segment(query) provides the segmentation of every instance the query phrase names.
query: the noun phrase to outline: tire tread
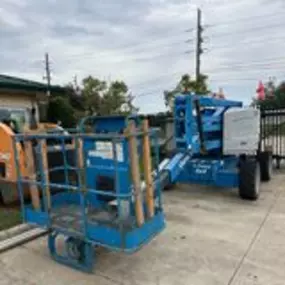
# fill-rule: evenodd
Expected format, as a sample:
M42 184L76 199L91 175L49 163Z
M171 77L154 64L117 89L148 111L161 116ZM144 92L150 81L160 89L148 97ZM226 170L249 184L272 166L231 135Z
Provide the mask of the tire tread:
M256 167L259 167L259 163L257 160L253 159L246 159L240 162L239 185L239 194L242 199L251 200L257 200L259 195L258 190L257 194L255 190L256 176Z

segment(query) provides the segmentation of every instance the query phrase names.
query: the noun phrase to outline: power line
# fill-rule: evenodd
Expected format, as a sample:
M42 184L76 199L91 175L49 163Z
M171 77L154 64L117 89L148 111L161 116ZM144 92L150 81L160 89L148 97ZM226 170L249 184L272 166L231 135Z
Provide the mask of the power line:
M255 63L266 62L271 61L269 62L276 61L285 60L285 56L283 57L282 55L281 57L279 56L277 57L264 58L261 60L250 60L250 62L247 58L246 61L248 63ZM235 64L240 64L237 62L232 62ZM243 62L242 63L243 65Z
M256 15L247 17L243 17L237 18L233 20L221 22L219 22L207 25L207 28L211 28L223 25L228 25L233 23L237 23L243 21L250 21L262 18L269 17L275 17L281 15L279 16L284 16L284 12L280 13L279 13L273 12L275 13L270 13L262 15Z
M215 33L211 35L215 37L216 38L218 38L227 36L231 35L234 36L241 33L246 33L254 31L259 30L259 31L268 29L269 28L284 27L284 23L282 24L278 23L278 24L264 26L258 27L249 28L242 30L234 31L227 33L221 33L223 34Z
M162 53L148 56L134 56L132 57L128 56L114 60L112 58L112 61L106 61L105 64L112 64L112 65L125 63L128 62L137 62L144 63L148 62L153 61L160 58L164 58L166 57L174 59L174 57L180 57L185 56L186 53L192 53L195 51L187 51L183 50L185 51L175 51L166 53ZM68 59L63 62L66 64L74 64L74 60L70 59ZM100 58L94 57L82 57L82 60L91 59L97 60Z
M192 53L195 51L193 50L189 50L187 51L180 51L173 53L172 52L163 54L159 54L147 57L135 57L134 60L137 61L147 61L152 60L163 57L176 56L181 56L186 53Z
M254 75L255 74L250 74L250 76L244 77L239 77L239 75L245 75L244 71L243 73L240 72L236 74L238 76L236 77L230 77L228 78L227 76L229 73L224 74L224 76L222 77L215 77L215 75L209 77L209 81L223 81L223 85L224 84L228 81L259 81L260 79L265 77L268 78L268 73L261 73ZM217 75L221 76L221 74L217 73ZM271 71L270 74L272 75ZM232 73L229 74L233 75L232 74ZM285 71L284 72L285 74Z
M256 76L258 77L253 77L235 78L213 78L209 78L209 80L210 82L223 81L223 84L226 85L227 81L233 81L231 82L240 81L255 81L255 82L259 81L260 77L261 76ZM148 91L140 93L139 94L135 96L135 99L139 98L146 97L153 95L163 95L163 91L164 91L170 88L165 88L165 85L163 85L155 89L152 89ZM161 94L158 94L159 93Z
M243 41L233 42L226 45L218 45L210 46L210 52L213 48L213 50L225 49L234 48L236 45L257 44L263 43L263 45L265 41L269 44L272 42L270 41L283 40L285 39L285 37L279 36L278 37L274 37L266 38L268 37L257 38L253 38L248 41ZM243 47L248 48L248 46L245 46Z
M239 76L246 76L247 74L247 77L242 78L243 80L250 79L253 77L254 80L260 80L258 79L265 76L265 74L268 78L268 74L273 75L279 74L280 75L281 73L285 74L285 71L283 67L282 69L276 68L272 69L268 68L264 68L260 71L255 70L247 71L241 71L243 70L228 72L216 72L211 75L209 75L209 80L211 81L216 80L220 80L224 82L225 82L230 79L231 80L241 80ZM237 76L235 77L231 78L226 77L229 75L232 76ZM222 76L223 78L220 77Z
M246 75L253 76L257 75L259 76L264 74L268 74L269 71L271 75L273 73L277 73L279 74L283 72L285 75L285 71L284 68L274 68L274 69L264 67L261 71L255 70L248 71L246 70L240 70L224 72L220 71L214 72L216 73L209 74L209 77L210 79L216 76L216 75L223 76L224 76L224 79L226 79L228 75L238 76L241 75ZM266 71L268 72L265 72Z
M159 87L157 87L157 88L144 91L141 92L135 96L135 98L139 98L147 96L152 95L155 93L162 92L170 88L170 89L173 87L166 88L165 86L167 85L163 84L165 85L159 85ZM175 81L174 85L176 86L175 84L177 83L176 80Z
M271 69L283 69L285 72L285 62L283 62L283 65L279 66L273 66L274 63L263 63L251 65L245 66L232 66L224 67L220 68L218 67L215 72L216 72L220 70L226 70L228 72L234 72L239 70L243 70L245 69L249 70L249 68L254 68Z
M141 50L145 51L146 48L155 49L153 48L169 47L181 45L181 42L185 40L185 36L183 39L177 39L177 35L173 36L175 37L166 37L159 39L150 40L141 42L142 43L130 43L125 45L121 45L116 47L110 48L112 49L102 47L102 49L104 49L107 51L98 52L97 51L96 56L109 56L114 52L118 53L122 53L131 52L136 53ZM75 57L81 57L82 55L83 54L66 53L68 54L64 54L70 58ZM94 56L94 51L89 51L91 52L84 52L84 56ZM169 39L174 39L174 38L178 41L169 41ZM140 47L137 50L136 47ZM183 36L183 34L178 36Z
M207 3L201 3L201 6L205 8L203 9L207 12L210 10L213 15L213 18L217 18L220 19L219 14L220 16L220 10L226 9L228 12L229 8L232 8L233 1L227 1L222 0L218 1L213 1L214 6L210 5L212 1L204 1ZM248 3L248 0L242 0L238 1L239 6L241 6L245 3L244 2Z
M187 33L189 33L195 31L196 28L191 28L184 31Z
M137 87L143 85L153 82L157 82L158 80L166 78L171 76L172 77L177 75L180 74L181 74L182 76L183 72L178 72L178 71L172 74L167 74L161 75L152 79L143 81L144 82L140 82L137 84L132 85L133 87Z
M139 98L151 95L158 92L162 92L168 89L170 89L165 87L167 85L163 84L165 85L160 85L160 86L154 89L150 89L146 91L138 93L135 97L135 98Z
M185 41L185 37L182 39L173 42L169 42L170 37L166 37L161 39L155 40L150 40L147 42L140 43L134 44L131 43L126 45L122 45L115 48L110 49L106 49L103 51L96 52L92 51L88 52L84 51L84 53L70 53L60 54L61 58L75 59L78 58L96 58L109 57L114 53L122 53L127 54L125 53L129 52L132 54L137 54L141 50L140 54L146 54L150 51L146 51L146 48L149 48L151 51L156 50L166 49L171 47L180 46L182 42L188 43L189 42L194 41L194 38L189 38L189 39ZM139 49L135 49L135 47L139 47Z
M229 78L225 77L221 78L212 76L207 79L211 82L219 81L223 81L225 85L227 81L258 81L260 77L261 76L251 77L241 77ZM147 97L148 96L154 95L158 93L163 93L163 91L169 89L164 87L166 86L164 85L160 85L160 86L154 89L150 89L140 93L135 96L135 98ZM178 74L180 73L178 72L174 74ZM180 74L182 75L183 73L182 71ZM244 74L243 72L242 74Z
M215 67L215 69L206 70L205 72L207 73L212 72L212 71L217 72L217 70L226 70L232 72L241 68L242 69L247 69L253 67L266 67L277 68L276 63L277 65L281 64L280 68L284 68L285 71L285 58L280 58L273 61L274 60L254 62L244 63L234 63L226 65L223 65Z
M213 82L218 81L223 81L223 85L226 85L227 81L254 81L256 82L260 80L260 77L251 78L247 77L243 78L225 78L227 79L223 78L212 78L209 80Z
M135 98L137 99L138 98L147 97L153 95L158 95L162 96L164 91L168 89L168 88L161 87L161 88L154 89L148 92L138 94Z
M157 54L157 53L153 55L149 52L136 53L128 54L124 54L124 57L120 59L114 60L112 58L112 63L120 63L128 60L135 61L147 61L162 57L169 56L182 55L186 53L192 53L195 51L193 50L186 50L186 47L185 50L182 50L177 52L177 49L173 50L165 49L166 51L165 53L162 53L160 49L159 54ZM68 55L62 56L59 62L61 61L66 63L71 62L69 63L74 63L74 59L78 57L82 60L87 59L96 59L101 60L112 56L112 54L110 54L100 55L99 53L95 53L91 55L85 54L84 52L84 54L73 56ZM181 46L181 43L175 43L175 46ZM119 52L118 51L118 56L120 56Z

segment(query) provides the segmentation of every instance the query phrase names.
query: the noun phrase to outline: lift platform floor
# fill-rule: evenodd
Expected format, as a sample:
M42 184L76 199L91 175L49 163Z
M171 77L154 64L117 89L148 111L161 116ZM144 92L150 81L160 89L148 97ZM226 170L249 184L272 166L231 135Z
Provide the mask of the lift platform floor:
M51 210L51 224L53 228L61 229L67 231L76 235L83 235L84 231L83 214L80 206L75 204L71 204L67 205L62 205ZM134 219L120 220L118 216L118 212L116 207L110 207L108 210L91 208L91 207L86 208L86 219L89 224L94 225L99 224L118 229L123 227L125 231L126 230L131 229L135 222Z

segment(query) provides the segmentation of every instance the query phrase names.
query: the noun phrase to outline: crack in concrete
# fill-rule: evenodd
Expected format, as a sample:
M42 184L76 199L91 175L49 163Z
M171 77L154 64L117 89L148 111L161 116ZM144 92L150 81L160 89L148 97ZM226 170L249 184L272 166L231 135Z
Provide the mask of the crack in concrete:
M126 284L122 281L123 282L121 282L110 277L105 275L106 274L100 273L96 273L96 275L102 277L102 278L112 282L115 284L122 285Z
M9 272L9 268L6 263L4 263L1 259L0 261L1 269L3 269L5 270L1 272L1 276L4 276L6 280L7 280L12 284L10 281L14 282L12 283L17 282L19 284L34 285L38 285L35 283L30 281L25 278L21 277L22 278L17 278L16 276L12 276Z
M272 212L272 211L276 204L282 193L283 188L280 187L280 189L276 194L274 199L267 211L262 221L250 242L248 247L238 264L228 282L227 285L232 285L235 280L235 279L240 271L241 268L244 263L245 259L247 258L255 243L259 235L264 227L265 223L267 222L268 218Z

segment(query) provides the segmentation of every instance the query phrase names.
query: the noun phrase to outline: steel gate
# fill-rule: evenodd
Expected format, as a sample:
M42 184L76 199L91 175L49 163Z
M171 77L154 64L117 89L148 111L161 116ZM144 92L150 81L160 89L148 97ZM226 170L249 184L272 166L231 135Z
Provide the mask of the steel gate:
M285 159L285 109L266 109L261 111L261 139L262 147L271 146L273 151L273 157L276 161L277 168L280 168L282 160Z

